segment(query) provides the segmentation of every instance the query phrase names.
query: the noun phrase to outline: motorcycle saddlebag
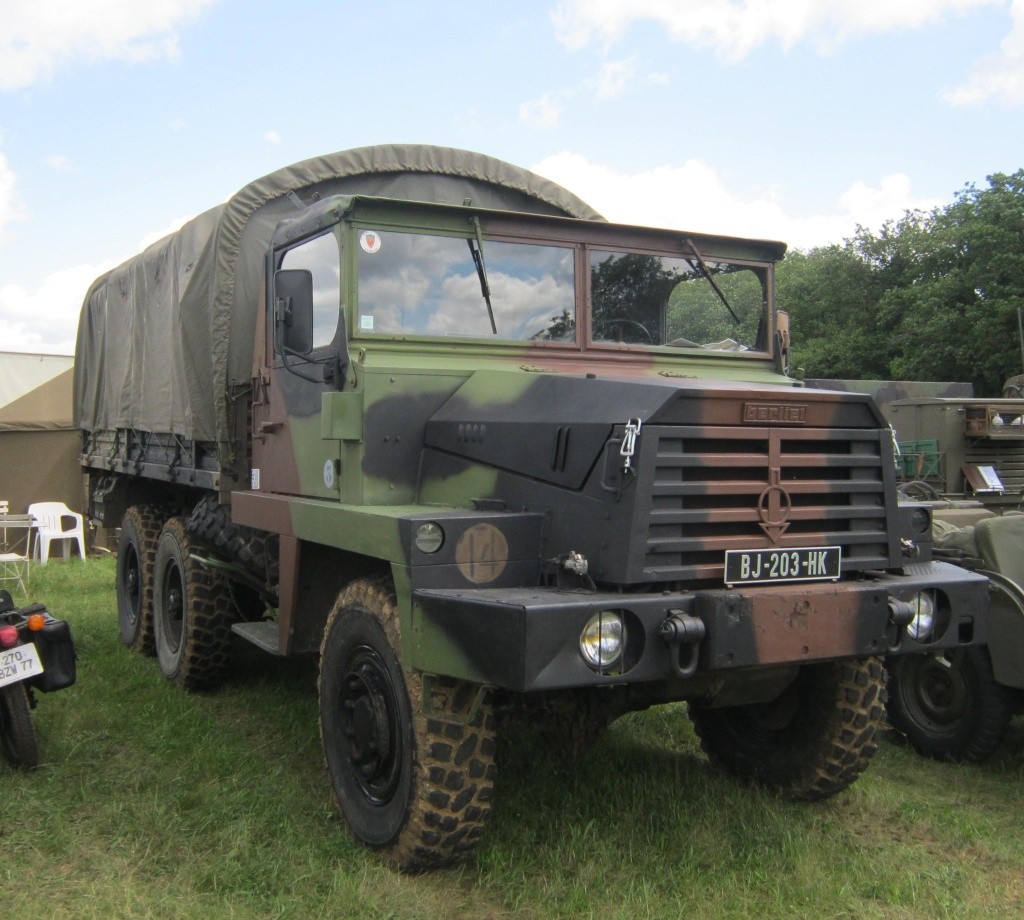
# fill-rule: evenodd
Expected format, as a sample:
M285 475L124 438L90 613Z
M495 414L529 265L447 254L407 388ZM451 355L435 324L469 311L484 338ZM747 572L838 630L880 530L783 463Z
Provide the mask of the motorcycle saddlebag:
M43 663L44 672L31 680L31 685L43 692L49 692L64 689L74 684L76 677L76 657L69 623L62 620L52 620L46 624L40 632L35 634L34 641Z

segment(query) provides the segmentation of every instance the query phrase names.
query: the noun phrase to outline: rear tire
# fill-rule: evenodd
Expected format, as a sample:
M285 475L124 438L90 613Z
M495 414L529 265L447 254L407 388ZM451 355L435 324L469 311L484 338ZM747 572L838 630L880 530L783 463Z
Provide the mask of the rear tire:
M160 532L165 516L154 506L138 505L129 508L121 524L117 550L116 586L119 626L121 641L131 650L151 655L155 653L153 617L153 571Z
M865 770L877 747L876 730L883 721L886 692L884 667L877 657L802 666L796 679L772 702L715 709L690 706L690 714L702 746L712 762L735 776L759 784L792 801L813 801L830 797L850 785Z
M0 746L4 757L13 768L24 770L32 770L38 767L40 761L38 747L28 695L22 682L0 687Z
M902 656L890 662L888 714L891 723L920 754L944 761L975 763L985 760L1000 743L1014 711L1014 692L995 682L990 655L986 648L969 647L951 652Z
M462 681L434 678L431 683L430 714L424 712L423 675L402 666L398 611L390 581L359 580L351 584L339 596L329 618L322 643L319 686L321 735L336 804L352 834L398 869L412 871L442 867L465 861L479 844L490 811L494 774L495 730L489 695L479 696L477 686Z
M161 671L173 684L188 690L208 689L220 682L228 662L233 604L228 580L218 572L204 567L192 557L192 553L202 549L187 535L182 518L173 518L166 522L158 544L154 565L154 627L156 650Z

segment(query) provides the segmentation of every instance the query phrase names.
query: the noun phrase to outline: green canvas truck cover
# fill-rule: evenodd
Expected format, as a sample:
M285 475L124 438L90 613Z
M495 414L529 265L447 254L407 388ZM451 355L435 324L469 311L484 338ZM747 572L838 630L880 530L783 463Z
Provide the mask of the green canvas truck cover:
M468 198L474 206L598 220L601 216L569 191L524 169L478 153L425 145L380 145L339 152L299 162L251 182L224 203L197 216L175 232L98 279L87 293L81 314L76 352L74 401L76 425L89 431L126 429L171 433L190 440L216 442L221 465L230 465L232 455L230 420L232 396L248 387L265 254L278 221L298 213L297 208L332 195L367 195L461 205Z

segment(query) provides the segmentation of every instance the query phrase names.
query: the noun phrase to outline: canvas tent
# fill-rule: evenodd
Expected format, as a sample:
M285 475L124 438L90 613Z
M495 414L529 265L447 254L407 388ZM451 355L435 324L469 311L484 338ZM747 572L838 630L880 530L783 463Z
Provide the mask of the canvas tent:
M84 512L85 496L79 462L80 436L72 421L73 357L0 352L0 500L8 501L11 513L24 513L30 503L42 501L62 501L75 511Z

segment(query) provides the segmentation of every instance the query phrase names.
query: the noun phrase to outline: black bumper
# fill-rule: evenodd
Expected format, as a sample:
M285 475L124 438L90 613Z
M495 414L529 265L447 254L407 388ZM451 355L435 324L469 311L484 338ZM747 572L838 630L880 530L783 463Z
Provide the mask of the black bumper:
M673 679L690 672L725 672L741 668L782 666L828 660L982 644L986 639L987 579L942 562L909 565L902 575L882 574L864 580L814 584L807 583L684 592L628 594L562 590L553 588L421 589L414 591L412 664L423 671L520 691L577 687ZM622 611L627 624L627 669L602 675L588 667L579 651L579 637L587 621L602 609ZM925 589L937 591L941 615L934 639L926 644L915 643L893 620L889 601L904 600ZM695 645L670 645L663 637L663 625L672 616L701 623L703 636Z

